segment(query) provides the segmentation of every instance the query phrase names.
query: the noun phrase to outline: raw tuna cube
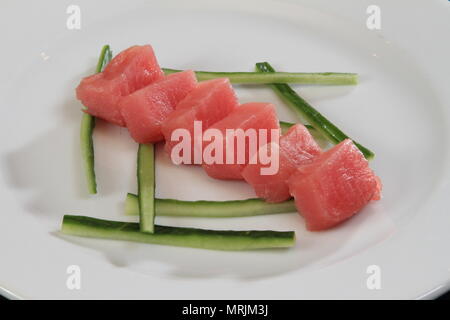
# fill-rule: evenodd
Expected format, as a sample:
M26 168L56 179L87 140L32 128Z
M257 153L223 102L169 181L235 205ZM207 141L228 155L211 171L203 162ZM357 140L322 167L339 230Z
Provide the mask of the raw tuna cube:
M228 79L226 78L221 78L198 83L200 84L193 90L176 106L176 110L169 115L162 125L162 132L166 140L165 149L170 156L173 147L180 142L171 140L171 136L173 131L180 128L188 130L192 138L191 159L189 164L194 164L194 121L201 121L203 132L213 124L224 118L238 107L238 101L235 93ZM200 164L202 159L200 158L197 164Z
M139 143L153 143L164 139L161 130L161 124L174 109L177 104L190 92L196 87L197 81L193 71L188 70L182 72L171 74L127 96L122 98L119 104L125 124L134 140Z
M307 229L312 231L328 229L348 219L360 211L370 200L379 198L379 194L381 186L379 179L369 167L369 163L351 140L347 139L317 157L312 163L299 167L288 181L290 192L294 197L297 208L306 221Z
M240 106L228 116L211 126L210 129L217 129L222 133L223 139L223 164L211 164L203 163L203 167L208 175L217 179L243 180L241 172L248 163L250 158L253 154L250 153L248 139L246 139L245 162L242 164L237 163L237 138L234 139L234 159L233 164L226 164L226 155L231 144L231 139L227 142L226 135L226 129L241 129L245 131L252 128L258 132L259 129L266 129L268 132L268 139L271 139L271 129L279 129L279 123L276 114L274 105L269 103L248 103ZM210 143L204 143L203 151L205 151L205 147ZM259 137L256 145L259 146Z
M258 197L265 199L268 202L281 202L290 198L289 188L286 180L293 174L298 167L309 163L317 156L321 154L321 150L307 129L301 124L296 124L289 129L280 139L279 144L279 169L277 173L273 175L261 175L261 169L269 166L259 163L247 165L241 173L244 178L254 189Z
M163 78L163 72L159 66L151 46L147 45L144 46L133 46L123 51L112 59L103 72L84 78L76 89L77 98L88 108L84 111L92 115L121 126L125 125L124 121L119 108L119 102L121 98L153 82Z

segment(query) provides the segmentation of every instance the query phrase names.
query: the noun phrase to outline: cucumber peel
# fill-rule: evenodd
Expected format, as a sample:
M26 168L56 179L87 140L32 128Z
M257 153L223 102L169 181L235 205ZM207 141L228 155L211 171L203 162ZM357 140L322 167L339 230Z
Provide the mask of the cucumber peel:
M172 199L161 199L155 198L155 212L157 216L195 217L221 218L236 217L243 217L261 215L296 212L294 200L289 200L279 203L267 203L262 199L256 198L243 200L223 201L184 201ZM138 195L128 193L126 197L125 206L125 215L140 215Z
M96 69L96 73L102 72L107 65L112 59L112 52L109 45L104 45L102 48L99 59L97 63Z
M95 117L92 116L84 112L81 120L80 137L80 142L82 159L83 159L85 175L87 180L87 189L90 194L97 194L97 187L95 171L94 145L92 136L95 125ZM112 52L110 49L109 45L105 45L102 49L99 58L96 69L96 74L102 71L112 58Z
M111 221L82 216L66 215L63 218L61 233L66 234L84 237L131 241L153 244L177 246L216 250L245 250L292 247L295 243L295 232L291 231L230 231L208 230L192 228L186 228L163 226L156 225L154 229L154 233L141 232L139 223L135 223Z
M140 231L145 232L154 233L154 228L155 206L154 200L155 190L155 175L154 152L154 144L139 144L137 166L138 194L140 222Z
M81 123L80 137L81 143L81 150L82 158L84 163L84 167L87 184L87 189L90 194L97 194L97 187L95 171L94 164L95 164L94 153L94 149L92 136L95 125L95 118L87 113L83 113Z
M347 73L325 72L321 73L279 72L268 74L257 72L221 72L199 71L194 71L198 80L201 81L219 78L228 78L231 83L250 84L288 83L326 85L356 85L358 82L358 75L354 73ZM163 68L164 74L170 74L183 71L175 69Z
M269 85L280 97L285 102L291 107L291 109L304 118L319 132L328 140L332 143L336 144L344 140L350 138L326 118L295 92L288 84L282 83L274 83ZM261 72L266 73L272 73L276 70L267 62L256 63L256 69ZM372 151L358 143L353 141L358 148L363 154L367 160L373 159L374 155Z

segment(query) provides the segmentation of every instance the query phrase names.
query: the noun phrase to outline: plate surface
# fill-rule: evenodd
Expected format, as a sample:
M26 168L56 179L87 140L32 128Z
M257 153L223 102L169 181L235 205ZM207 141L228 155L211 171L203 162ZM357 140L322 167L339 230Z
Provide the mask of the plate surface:
M0 217L0 294L19 298L102 298L215 299L386 298L429 298L448 289L450 277L450 219L448 197L450 192L448 60L450 49L446 36L450 30L450 2L439 1L376 1L381 10L381 30L369 30L366 25L368 1L215 1L182 1L77 1L81 12L81 30L69 30L66 26L68 1L21 4L19 0L1 5L0 34L4 44L0 66L1 171L0 191L2 210ZM298 244L290 250L229 253L60 236L58 232L63 214L80 214L119 220L134 220L123 216L123 202L126 192L136 192L135 173L136 147L125 130L100 122L95 132L95 145L99 195L92 198L86 194L78 143L81 104L74 98L74 89L81 77L93 72L100 47L109 43L115 53L133 44L152 43L162 66L187 69L238 71L252 70L255 62L267 60L280 70L356 72L360 74L360 85L352 87L295 86L301 94L351 136L377 152L372 166L384 183L384 199L365 208L360 215L331 231L316 233L306 232L302 218L295 214L233 219L190 219L158 218L159 224L224 229L258 229L297 230ZM213 181L199 168L172 165L160 147L157 165L157 196L189 200L200 199L228 200L254 197L252 190L242 182ZM295 117L268 88L260 86L236 86L241 102L264 101L275 103L281 120L296 121ZM75 264L81 268L81 290L69 290L66 285L67 267ZM381 273L381 289L368 290L368 266L377 265Z

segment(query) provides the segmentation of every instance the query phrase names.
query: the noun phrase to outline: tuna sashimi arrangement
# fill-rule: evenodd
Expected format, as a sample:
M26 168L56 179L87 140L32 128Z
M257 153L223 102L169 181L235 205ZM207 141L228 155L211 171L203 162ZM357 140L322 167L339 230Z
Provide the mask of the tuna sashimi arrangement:
M129 47L113 58L108 45L102 49L96 74L82 79L76 90L77 97L84 106L81 134L81 143L90 192L96 193L92 134L96 118L127 128L131 136L139 145L137 167L138 195L127 194L126 213L139 215L139 223L109 221L81 216L64 215L62 231L67 234L160 244L222 250L241 250L292 246L295 242L295 233L288 231L219 231L154 225L155 215L218 217L235 217L298 211L303 218L307 229L311 231L330 229L359 213L368 203L381 198L381 181L370 168L368 160L375 156L371 151L351 139L298 95L287 82L323 84L355 84L355 74L339 73L326 73L314 74L277 72L267 63L257 63L257 72L223 73L185 71L160 68L151 45ZM155 198L154 143L165 143L164 150L175 164L199 164L212 179L243 180L253 188L258 198L232 201L185 201ZM262 102L240 103L231 85L236 82L269 84L293 110L300 114L309 124L279 122L274 104ZM331 146L322 149L316 139L331 142Z

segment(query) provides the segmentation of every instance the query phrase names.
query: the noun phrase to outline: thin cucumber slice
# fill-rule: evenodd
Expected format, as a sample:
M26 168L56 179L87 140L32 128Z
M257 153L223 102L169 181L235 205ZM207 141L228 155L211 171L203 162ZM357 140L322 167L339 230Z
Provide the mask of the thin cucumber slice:
M155 207L156 215L161 216L192 217L226 218L229 217L241 217L272 214L296 212L294 200L289 200L279 203L268 203L261 199L255 198L253 199L226 201L185 201L170 199L155 199ZM126 195L125 208L125 215L139 215L139 205L138 196L130 193Z
M208 80L218 78L229 78L231 83L252 84L286 83L306 84L329 85L354 85L358 83L358 75L354 73L337 73L333 72L315 73L302 73L278 72L270 74L266 74L257 72L219 72L199 71L195 71L196 76L199 81ZM164 73L167 74L181 72L182 70L163 68Z
M89 194L97 194L97 187L95 171L94 164L95 166L94 152L94 148L92 136L95 125L95 118L87 113L83 113L82 117L80 134L81 148L81 153L84 164L85 174L87 183L87 187Z
M140 144L138 150L137 173L140 220L140 230L144 232L154 233L155 204L154 200L155 190L155 174L154 151L154 144Z
M100 55L96 68L96 73L102 72L107 65L112 59L112 52L109 45L104 45L101 51Z
M155 225L155 233L140 232L140 227L138 223L134 223L111 221L82 216L65 215L63 219L61 232L65 234L84 237L131 241L155 244L216 250L245 250L292 247L295 243L295 233L291 231L279 232L281 231L222 231L162 226Z
M84 166L85 174L87 182L87 189L90 194L97 194L97 185L96 180L95 169L94 146L92 137L95 126L95 117L92 116L84 112L81 120L80 137L80 143L82 159ZM96 69L96 74L102 71L112 58L112 52L110 49L109 45L105 45L102 49L99 58Z
M128 192L125 201L125 215L140 215L139 204L139 199L138 195L129 193ZM157 203L159 199L155 198L155 214L158 215L157 204Z
M269 85L281 98L284 101L296 112L303 117L318 131L327 139L332 143L336 144L348 138L350 138L302 98L288 85L284 83L275 83ZM276 72L268 62L256 63L256 69L264 73L271 73ZM355 144L368 160L372 159L374 157L374 153L360 144L354 141Z

